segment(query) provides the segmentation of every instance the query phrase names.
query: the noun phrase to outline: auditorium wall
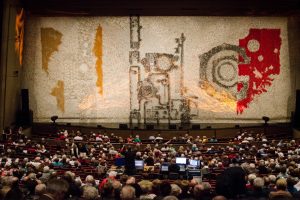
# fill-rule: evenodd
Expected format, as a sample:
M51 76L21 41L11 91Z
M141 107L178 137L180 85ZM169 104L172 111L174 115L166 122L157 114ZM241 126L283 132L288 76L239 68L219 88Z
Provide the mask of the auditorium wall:
M20 64L19 59L18 51L16 51L16 44L19 44L18 34L16 31L16 17L21 9L19 0L5 0L1 2L4 6L0 8L3 10L2 14L1 43L0 76L0 129L3 129L5 127L10 126L15 124L16 120L17 113L20 108L20 102L21 74L22 68Z
M185 122L200 123L204 122L219 123L243 123L261 122L261 116L268 116L274 121L289 121L294 99L295 78L290 67L289 50L288 18L280 17L140 17L32 17L26 18L24 56L22 88L28 88L30 96L30 107L33 111L35 121L48 121L52 115L58 115L61 121L107 123L169 123Z
M299 58L300 52L300 17L292 16L294 17L289 17L288 22L288 30L289 46L289 50L290 64L292 81L295 81L291 83L292 88L292 91L295 92L295 90L300 90L300 56ZM290 102L293 104L296 102Z

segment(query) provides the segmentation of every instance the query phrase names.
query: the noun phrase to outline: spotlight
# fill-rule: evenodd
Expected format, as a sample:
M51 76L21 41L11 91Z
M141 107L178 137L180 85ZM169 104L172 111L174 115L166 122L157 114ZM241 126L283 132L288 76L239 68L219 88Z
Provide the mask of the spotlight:
M264 125L267 125L269 120L270 120L270 118L266 116L264 116L263 115L262 120L264 120Z
M51 119L51 120L55 125L55 122L58 118L58 116L54 115L56 116L52 116Z

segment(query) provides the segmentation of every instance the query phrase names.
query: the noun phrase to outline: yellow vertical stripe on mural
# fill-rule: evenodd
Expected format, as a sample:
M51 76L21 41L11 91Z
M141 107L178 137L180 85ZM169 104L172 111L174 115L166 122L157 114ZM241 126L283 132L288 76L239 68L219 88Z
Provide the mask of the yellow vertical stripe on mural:
M96 60L96 69L97 77L96 86L99 88L98 91L100 95L103 95L103 78L102 61L102 27L99 25L97 29L95 38L93 51L97 59Z
M64 97L64 82L60 80L58 80L56 85L52 90L51 95L55 97L56 97L57 104L57 108L63 112L65 112L64 103L65 102Z

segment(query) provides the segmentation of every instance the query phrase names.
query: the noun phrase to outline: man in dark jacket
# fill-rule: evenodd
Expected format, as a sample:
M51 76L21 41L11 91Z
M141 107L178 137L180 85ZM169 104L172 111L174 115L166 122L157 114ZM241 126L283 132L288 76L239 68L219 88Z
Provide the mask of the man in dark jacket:
M125 160L125 174L130 175L134 175L136 171L135 164L135 159L136 153L130 149L132 148L130 147L124 152Z
M217 178L216 186L216 190L217 194L222 195L228 198L235 198L246 193L246 180L245 178L246 174L244 170L235 162L237 161L233 161L233 166L228 168L225 170Z

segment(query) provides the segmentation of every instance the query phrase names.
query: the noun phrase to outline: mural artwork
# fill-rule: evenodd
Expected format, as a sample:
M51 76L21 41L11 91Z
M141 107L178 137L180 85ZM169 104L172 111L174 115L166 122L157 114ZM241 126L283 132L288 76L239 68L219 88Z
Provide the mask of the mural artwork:
M16 21L16 49L21 55L22 49L23 26L25 24L23 68L22 88L30 89L30 104L35 122L44 122L54 115L59 115L60 120L67 122L102 124L113 127L117 124L126 123L132 128L153 125L157 127L165 127L175 123L177 127L188 128L191 124L230 123L261 123L261 116L269 116L273 121L284 122L289 121L292 108L291 102L294 98L292 92L293 77L291 77L288 42L287 17L260 17L256 18L244 17L161 16L99 17L67 17L63 18L31 16L24 21L23 11L19 11Z
M139 17L135 16L130 18L130 46L131 50L129 53L130 68L129 72L130 84L130 124L135 123L140 124L143 119L144 124L151 123L175 123L173 122L189 123L190 117L188 102L183 96L184 90L183 70L184 66L184 45L185 37L183 33L176 40L176 46L174 54L160 53L156 52L152 53L147 53L141 60L139 51L141 40L141 29Z
M240 114L247 108L255 96L267 91L267 86L271 86L273 80L269 75L278 75L280 72L280 63L279 58L281 42L279 29L250 29L249 34L247 37L239 41L240 45L239 46L227 44L223 44L212 49L208 52L200 55L200 85L203 89L209 85L217 91L222 91L228 99L236 101L237 114Z
M23 63L23 56L24 38L24 27L25 15L23 7L20 11L20 12L17 13L15 23L16 38L15 43L15 50L17 53L19 57L19 63L21 67Z
M65 108L64 103L65 105L64 90L64 81L60 80L58 80L56 86L52 88L51 95L55 97L56 97L57 105L57 107L62 111L60 112L65 112Z
M199 87L212 97L219 101L236 107L237 114L241 114L249 105L255 96L267 91L267 86L271 86L273 80L269 75L278 75L280 72L280 63L279 58L281 41L280 34L280 29L250 29L247 37L239 40L239 46L230 44L223 43L200 55L200 76ZM140 124L141 122L145 123L189 123L193 116L197 116L197 113L191 114L190 103L197 104L192 97L187 96L184 84L184 47L185 37L183 32L180 37L175 39L177 45L174 54L158 53L159 52L148 53L141 59L139 49L142 41L141 36L141 27L139 17L130 17L130 49L129 56L130 68L129 72L130 84L130 124L135 123Z
M41 35L42 53L42 68L48 75L48 65L50 58L55 51L58 51L58 47L61 43L62 33L52 28L41 28Z
M102 61L102 27L100 26L98 26L96 33L94 45L93 51L97 59L96 61L96 65L97 79L96 85L99 89L98 93L101 95L103 95L103 78Z

